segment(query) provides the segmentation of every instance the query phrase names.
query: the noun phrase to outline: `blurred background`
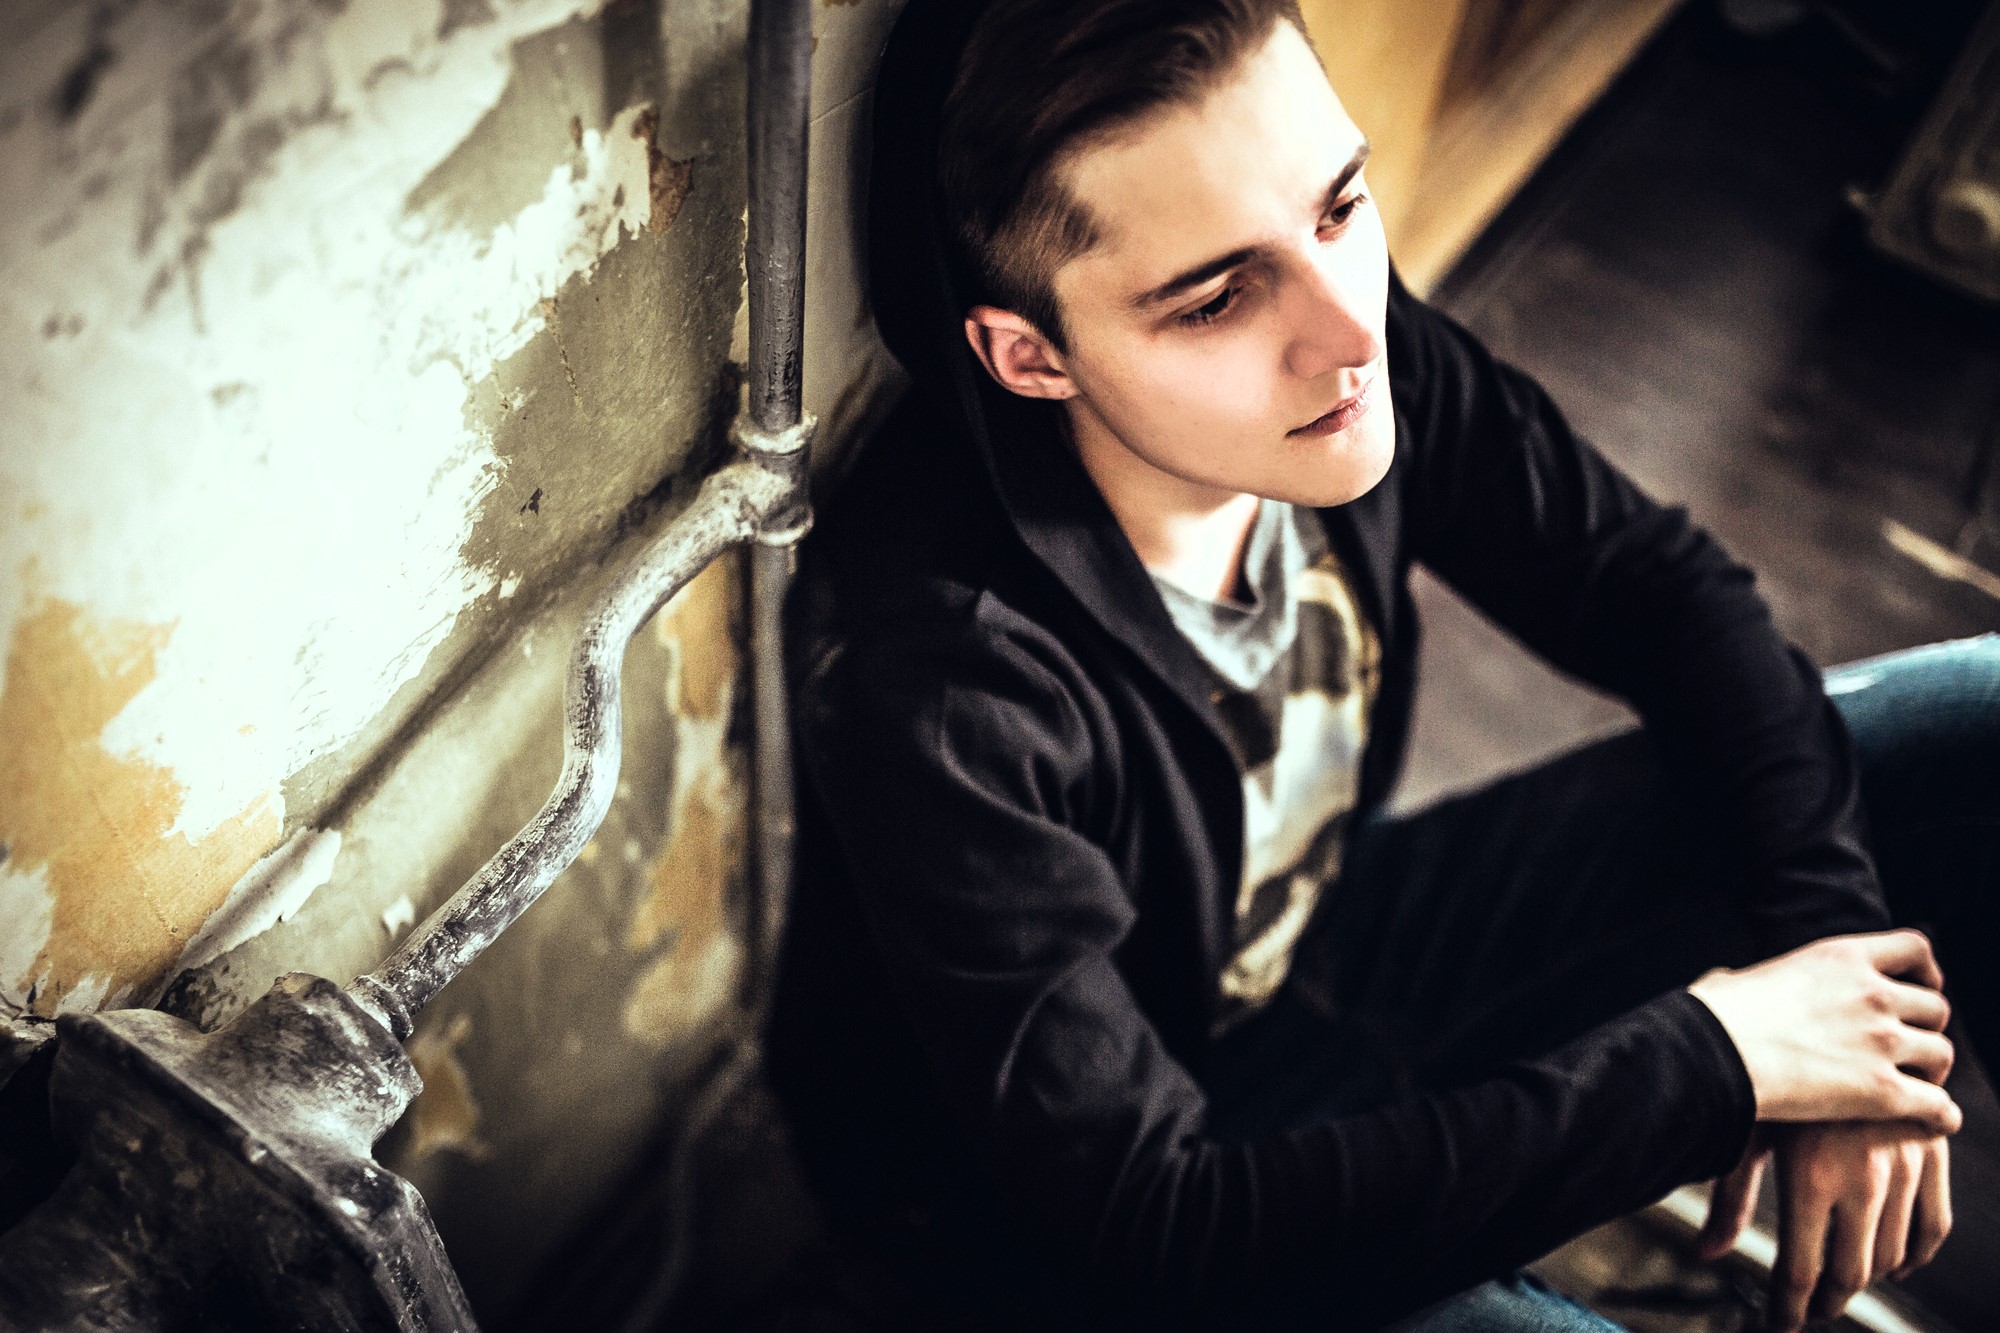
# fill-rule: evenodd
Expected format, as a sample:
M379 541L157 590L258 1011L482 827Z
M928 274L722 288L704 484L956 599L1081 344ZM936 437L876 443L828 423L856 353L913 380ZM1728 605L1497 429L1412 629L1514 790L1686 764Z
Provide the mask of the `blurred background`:
M740 0L219 0L157 5L23 0L0 13L0 299L0 1032L110 1006L157 1005L212 1027L297 969L343 981L371 966L536 810L557 772L562 668L583 606L721 458L742 367L744 7ZM1784 629L1823 665L2000 625L2000 10L1971 0L1307 0L1305 13L1339 92L1377 147L1369 169L1404 277L1545 383L1577 424L1656 495L1685 505L1756 571ZM422 1189L482 1323L493 1329L699 1328L858 1327L866 1283L822 1236L756 1078L735 1079L758 1017L747 967L743 578L725 560L668 606L627 659L624 781L604 829L537 907L426 1011L409 1048L427 1086L381 1155ZM861 295L859 205L872 68L897 0L817 4L805 384L826 478L901 388ZM1422 585L1427 648L1406 805L1484 780L1625 724L1621 709L1546 672L1432 582ZM1691 1264L1667 1227L1640 1218L1605 1229L1552 1259L1549 1274L1639 1330L1754 1327L1755 1285L1739 1268ZM1958 1077L1974 1119L1954 1157L1960 1226L1937 1265L1908 1284L1919 1327L2000 1328L2000 1113L1970 1068ZM0 1228L51 1187L44 1088L32 1062L0 1076Z

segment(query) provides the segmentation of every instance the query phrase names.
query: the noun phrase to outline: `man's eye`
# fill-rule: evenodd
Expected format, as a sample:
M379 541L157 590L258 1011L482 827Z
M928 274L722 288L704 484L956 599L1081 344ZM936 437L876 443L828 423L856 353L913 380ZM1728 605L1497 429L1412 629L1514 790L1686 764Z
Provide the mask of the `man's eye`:
M1223 314L1234 301L1241 288L1232 284L1224 288L1212 299L1198 308L1178 316L1178 321L1184 325L1197 326L1208 324Z
M1364 193L1358 193L1335 205L1326 215L1326 225L1336 227L1345 223L1369 197Z

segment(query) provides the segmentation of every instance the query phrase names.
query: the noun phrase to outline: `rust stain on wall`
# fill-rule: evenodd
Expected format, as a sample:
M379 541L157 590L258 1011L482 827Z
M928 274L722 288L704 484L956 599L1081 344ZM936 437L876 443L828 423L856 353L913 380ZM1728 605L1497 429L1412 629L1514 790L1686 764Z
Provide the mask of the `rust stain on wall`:
M740 952L724 912L725 895L740 876L746 835L744 777L739 750L728 742L727 725L742 660L742 631L737 561L729 557L712 565L663 610L655 630L671 656L666 689L668 705L677 721L676 779L666 845L648 869L647 890L628 927L627 945L640 952L667 940L666 951L651 963L628 995L624 1025L636 1036L664 1042L694 1028L727 999Z
M456 1014L441 1030L435 1025L419 1031L408 1044L407 1052L424 1085L408 1111L411 1136L408 1154L415 1161L447 1147L474 1158L484 1157L490 1149L477 1135L481 1114L464 1067L456 1051L472 1031L470 1015Z
M184 789L168 769L134 756L109 754L99 739L106 726L154 678L156 657L174 626L96 620L80 605L44 598L28 606L11 639L0 709L0 836L16 869L43 868L53 901L50 934L32 970L45 980L33 996L32 1011L48 1016L85 979L104 980L113 997L128 987L141 992L160 982L185 944L255 861L279 841L282 821L269 798L261 798L196 843L171 831L182 807Z
M741 949L733 935L719 932L698 943L685 940L650 965L628 993L622 1019L629 1035L659 1046L668 1046L701 1031L729 1003L737 976Z
M651 948L670 928L676 932L675 949L699 945L723 927L722 895L738 869L745 832L740 774L723 734L741 660L739 594L734 557L713 562L662 610L654 631L671 655L666 700L681 729L674 761L678 771L666 845L649 869L648 892L629 926L628 944L635 949Z
M683 720L722 720L728 710L741 660L742 619L737 571L738 557L733 555L716 560L679 592L660 613L655 624L655 634L674 656L668 684L670 709Z
M667 846L649 869L647 894L628 929L628 944L639 951L651 947L669 930L676 932L675 948L700 942L724 927L721 897L740 863L740 848L744 834L742 801L732 773L710 769L688 784L677 801Z
M650 211L647 223L648 230L655 235L663 234L676 219L685 201L692 183L692 160L673 159L658 146L659 112L650 106L639 113L632 125L632 136L644 142L647 152L650 199Z

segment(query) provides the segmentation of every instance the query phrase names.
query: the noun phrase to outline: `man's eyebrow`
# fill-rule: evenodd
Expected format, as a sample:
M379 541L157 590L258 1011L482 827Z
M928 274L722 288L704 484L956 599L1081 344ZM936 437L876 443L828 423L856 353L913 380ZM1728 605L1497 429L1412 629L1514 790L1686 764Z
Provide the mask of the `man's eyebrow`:
M1130 303L1134 309L1143 311L1168 301L1253 258L1260 247L1249 245L1202 262L1176 275L1165 282L1133 298ZM1371 151L1371 142L1363 138L1346 164L1336 174L1323 197L1322 208L1331 207L1361 170Z
M1347 163L1335 176L1322 198L1321 206L1323 211L1330 209L1347 189L1356 175L1362 170L1372 151L1372 143L1364 137Z

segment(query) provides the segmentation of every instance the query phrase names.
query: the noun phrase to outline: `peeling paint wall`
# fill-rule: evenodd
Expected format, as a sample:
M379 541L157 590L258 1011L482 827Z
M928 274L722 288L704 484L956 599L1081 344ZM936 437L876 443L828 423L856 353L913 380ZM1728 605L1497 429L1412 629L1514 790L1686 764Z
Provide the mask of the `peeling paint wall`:
M160 1002L213 1024L292 969L344 979L374 963L535 811L556 774L563 661L582 607L601 582L685 501L735 409L742 346L743 0L219 0L91 6L29 0L0 17L0 702L0 1018ZM384 1152L425 1191L476 1302L500 1310L539 1260L622 1177L731 1027L740 968L746 808L740 571L732 560L704 575L639 638L627 662L626 770L606 828L534 911L426 1013L411 1047L429 1086ZM895 0L818 5L806 391L830 456L895 386L860 294L859 156L872 70Z

